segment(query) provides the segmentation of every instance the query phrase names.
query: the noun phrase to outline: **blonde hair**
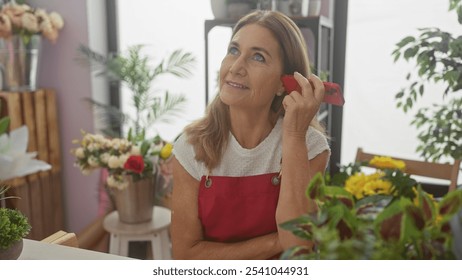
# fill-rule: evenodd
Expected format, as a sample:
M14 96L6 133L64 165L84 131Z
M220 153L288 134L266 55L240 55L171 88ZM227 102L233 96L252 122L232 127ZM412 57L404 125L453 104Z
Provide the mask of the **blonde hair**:
M243 27L249 24L257 24L270 30L278 41L282 52L283 70L284 74L292 74L297 71L307 78L311 73L305 40L300 30L294 22L288 16L276 11L265 11L257 10L241 18L233 28L232 37ZM192 123L185 128L189 143L193 145L196 155L196 160L203 162L210 171L217 166L228 143L230 128L229 107L221 101L218 94L208 106L204 117ZM279 96L275 95L271 108L278 116L284 116L284 110L282 104L283 96ZM326 132L315 117L310 125L324 133Z

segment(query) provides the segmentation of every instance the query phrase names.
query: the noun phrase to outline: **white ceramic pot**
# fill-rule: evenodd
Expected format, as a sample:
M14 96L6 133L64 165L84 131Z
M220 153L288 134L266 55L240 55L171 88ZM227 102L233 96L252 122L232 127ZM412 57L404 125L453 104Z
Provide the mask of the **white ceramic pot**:
M311 0L309 1L308 12L308 16L319 16L320 14L322 1L320 0Z
M237 2L235 3L229 3L228 6L228 16L231 18L235 18L237 19L245 15L251 11L251 7L250 3Z
M227 0L211 0L211 4L212 12L215 18L220 19L226 18L228 17L227 12L227 3L226 5Z

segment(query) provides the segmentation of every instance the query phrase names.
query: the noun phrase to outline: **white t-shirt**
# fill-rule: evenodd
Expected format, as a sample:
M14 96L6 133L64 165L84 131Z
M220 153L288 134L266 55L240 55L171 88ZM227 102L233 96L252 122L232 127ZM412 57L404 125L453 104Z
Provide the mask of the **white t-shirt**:
M209 175L204 163L195 160L195 152L192 145L188 143L186 134L182 134L174 144L173 153L179 162L191 176L198 180L205 175L221 176L240 177L264 174L279 172L281 167L282 147L282 118L280 118L271 132L257 147L250 149L242 148L231 132L228 144L220 164ZM308 157L310 160L322 152L328 150L330 155L330 148L326 138L321 132L310 126L307 132L306 143L308 150Z

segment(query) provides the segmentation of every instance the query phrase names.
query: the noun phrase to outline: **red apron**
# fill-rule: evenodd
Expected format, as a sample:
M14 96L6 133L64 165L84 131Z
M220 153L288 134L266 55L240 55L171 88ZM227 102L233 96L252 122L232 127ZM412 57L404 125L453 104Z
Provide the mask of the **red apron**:
M275 215L279 195L280 185L280 181L277 173L259 175L243 177L209 176L208 179L204 175L201 179L198 198L199 216L203 228L205 239L210 241L225 242L233 242L245 240L277 231Z

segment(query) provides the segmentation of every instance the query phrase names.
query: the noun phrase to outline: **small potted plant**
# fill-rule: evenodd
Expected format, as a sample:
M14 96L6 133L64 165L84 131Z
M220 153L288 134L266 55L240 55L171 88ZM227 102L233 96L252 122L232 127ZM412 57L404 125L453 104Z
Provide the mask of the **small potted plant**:
M31 227L26 216L22 214L19 210L15 209L5 208L0 208L0 259L4 260L9 259L17 259L20 255L22 251L23 245L23 239L30 233ZM3 196L6 192L8 188L7 186L2 186L0 189L0 196ZM0 199L0 200L4 200L7 198L13 198L11 197L4 197Z

